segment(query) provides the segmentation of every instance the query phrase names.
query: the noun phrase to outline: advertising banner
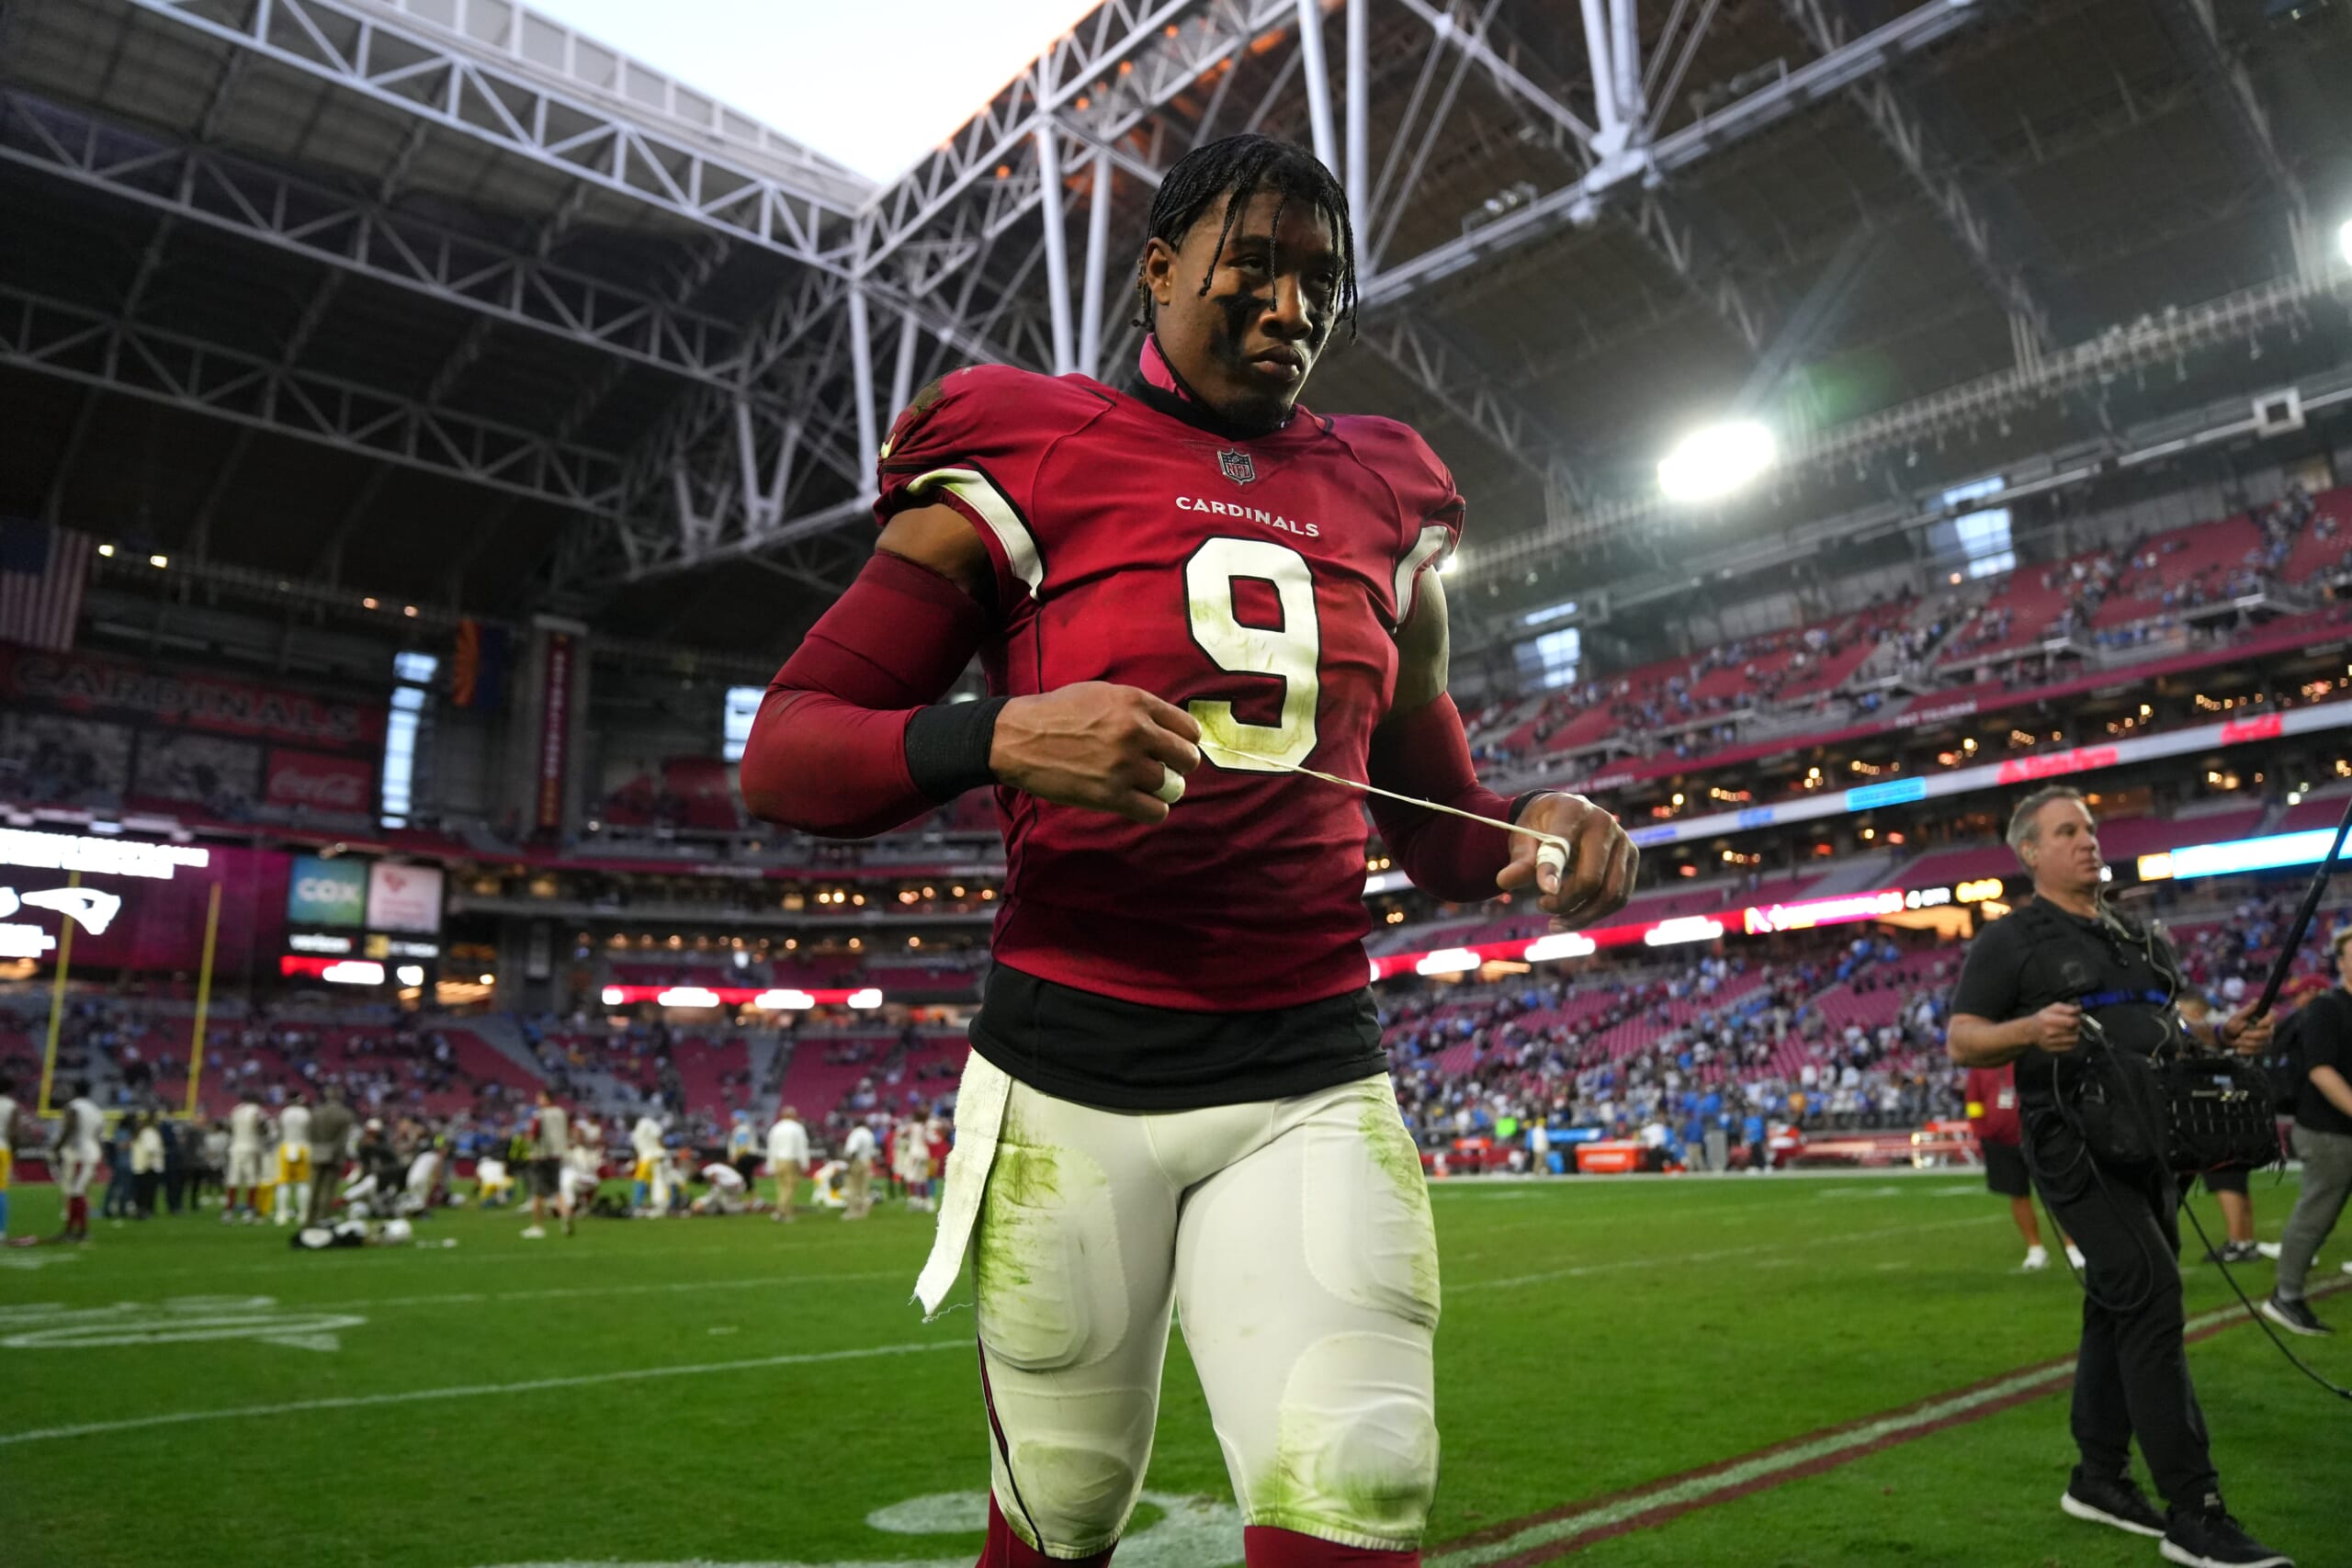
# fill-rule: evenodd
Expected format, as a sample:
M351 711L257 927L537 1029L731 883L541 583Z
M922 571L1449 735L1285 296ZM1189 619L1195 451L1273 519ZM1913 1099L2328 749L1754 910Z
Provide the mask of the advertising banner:
M295 926L331 926L357 928L365 922L368 897L368 865L364 861L345 857L330 860L304 854L294 858L288 885L287 923Z
M441 924L444 874L439 867L378 861L367 873L366 925L373 931L437 933Z
M537 785L533 820L536 829L559 832L563 825L575 638L566 632L547 633L537 759Z
M261 749L236 740L184 731L149 730L139 736L131 794L148 799L198 805L215 817L249 818L260 795Z
M269 752L265 798L272 807L352 815L366 815L372 807L376 769L368 760L276 749Z
M243 680L180 669L168 671L90 653L51 654L0 647L0 707L28 704L78 713L106 713L148 724L198 729L243 738L349 751L372 750L380 744L385 729L385 706L259 685Z

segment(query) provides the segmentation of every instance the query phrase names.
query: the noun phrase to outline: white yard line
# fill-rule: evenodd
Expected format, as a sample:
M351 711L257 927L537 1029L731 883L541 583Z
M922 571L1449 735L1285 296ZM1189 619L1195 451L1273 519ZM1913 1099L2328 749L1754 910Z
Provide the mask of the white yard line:
M395 1393L295 1401L273 1404L181 1412L0 1434L0 1447L181 1425L522 1393L695 1375L746 1371L945 1350L971 1351L969 1339L953 1339L829 1351L787 1354L761 1358L610 1371L492 1384L460 1385Z
M1774 1256L1803 1248L1836 1246L2007 1221L2006 1213L1985 1213L1955 1220L1899 1225L1864 1231L1847 1230L1792 1243L1760 1244L1678 1255L1626 1258L1499 1279L1443 1282L1442 1288L1449 1297L1468 1291L1506 1289L1555 1280L1624 1270L1686 1266L1736 1258Z
M1426 1556L1428 1568L1480 1568L1664 1510L1678 1517L1708 1505L1710 1500L1778 1474L1871 1450L1926 1427L1962 1420L1989 1406L2064 1385L2074 1376L2074 1360L2070 1359L2020 1371L1989 1383L1877 1418L1866 1418L1808 1441L1771 1450L1676 1481L1656 1483L1566 1517L1534 1522L1498 1540ZM2195 1337L2245 1318L2245 1309L2234 1302L2188 1319L2184 1331Z

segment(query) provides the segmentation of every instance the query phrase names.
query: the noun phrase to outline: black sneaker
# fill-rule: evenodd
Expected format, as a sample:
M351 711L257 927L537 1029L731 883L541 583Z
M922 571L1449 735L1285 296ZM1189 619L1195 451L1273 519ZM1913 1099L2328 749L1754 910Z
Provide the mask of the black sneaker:
M2284 1300L2275 1293L2263 1302L2261 1311L2267 1318L2296 1334L2313 1337L2331 1336L2335 1331L2313 1314L2304 1300Z
M2204 1256L2204 1262L2215 1264L2243 1264L2256 1261L2262 1257L2256 1243L2250 1242L2226 1241L2222 1245L2209 1249Z
M2186 1507L2176 1506L2170 1510L2160 1548L2162 1558L2188 1568L2293 1568L2293 1560L2254 1540L2227 1512L2219 1494L2208 1494L2199 1506Z
M2095 1476L2077 1465L2061 1499L2062 1509L2072 1517L2108 1525L2143 1537L2156 1538L2165 1534L2165 1519L2129 1476Z

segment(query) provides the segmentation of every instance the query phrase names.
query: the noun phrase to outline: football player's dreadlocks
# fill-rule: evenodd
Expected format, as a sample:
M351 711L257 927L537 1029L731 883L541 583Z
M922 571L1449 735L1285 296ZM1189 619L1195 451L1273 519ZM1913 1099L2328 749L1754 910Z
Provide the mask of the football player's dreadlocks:
M1354 239L1344 191L1328 168L1304 148L1251 131L1209 142L1188 152L1165 175L1149 209L1149 235L1177 247L1216 201L1226 201L1216 250L1209 261L1208 273L1213 276L1237 217L1258 190L1274 190L1280 197L1272 220L1272 232L1279 236L1284 209L1292 198L1306 201L1329 223L1338 239L1341 267L1337 291L1337 323L1345 325L1352 342L1356 320L1356 265ZM1150 298L1138 270L1136 326L1148 330L1152 324ZM1205 275L1199 292L1205 298L1210 285Z

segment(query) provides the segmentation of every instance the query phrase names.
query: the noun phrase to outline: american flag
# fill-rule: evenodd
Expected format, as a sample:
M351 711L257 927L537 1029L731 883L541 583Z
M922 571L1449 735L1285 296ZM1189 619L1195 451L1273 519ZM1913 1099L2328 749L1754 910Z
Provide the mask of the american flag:
M32 521L0 518L0 639L63 653L72 648L89 568L92 544L89 536Z

